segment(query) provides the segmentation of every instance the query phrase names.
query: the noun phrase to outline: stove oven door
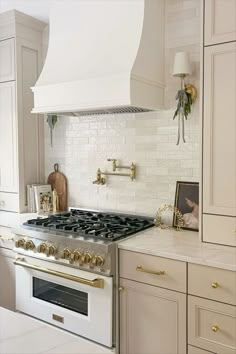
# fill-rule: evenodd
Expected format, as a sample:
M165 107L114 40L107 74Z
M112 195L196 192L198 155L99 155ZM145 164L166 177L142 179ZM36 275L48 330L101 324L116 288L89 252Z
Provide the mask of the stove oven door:
M17 310L67 330L85 337L109 347L112 347L112 321L113 277L106 277L46 261L27 257L17 257L15 262L16 266L16 306Z

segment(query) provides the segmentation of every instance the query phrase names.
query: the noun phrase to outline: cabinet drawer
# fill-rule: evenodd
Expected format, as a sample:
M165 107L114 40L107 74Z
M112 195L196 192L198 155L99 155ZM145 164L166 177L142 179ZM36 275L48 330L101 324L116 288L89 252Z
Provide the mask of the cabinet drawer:
M188 264L188 293L194 295L207 298L218 301L231 304L236 306L236 272L220 269L204 266L193 264Z
M188 354L215 354L213 353L208 351L195 347L188 345Z
M15 68L14 39L8 39L6 40L0 41L0 82L3 82L15 80Z
M14 193L8 193L0 192L0 210L5 211L19 212L19 198L18 194Z
M226 245L232 246L236 246L236 217L219 216L213 215L203 215L203 241L208 242L216 243Z
M224 304L213 301L190 296L188 296L188 321L189 344L217 353L232 354L236 352L236 307L234 306Z
M120 250L120 275L121 277L157 286L182 292L186 293L186 262L177 261L160 257L143 254L124 250Z

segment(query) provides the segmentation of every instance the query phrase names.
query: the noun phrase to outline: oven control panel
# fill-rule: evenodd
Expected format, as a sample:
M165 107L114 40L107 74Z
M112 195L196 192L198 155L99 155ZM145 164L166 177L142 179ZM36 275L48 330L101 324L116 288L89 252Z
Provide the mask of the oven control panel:
M66 247L59 247L55 244L45 241L26 239L28 238L19 238L15 240L15 247L18 253L22 253L37 257L38 258L49 258L50 260L54 259L58 261L76 266L85 268L94 269L99 268L100 272L106 273L110 270L106 268L109 268L109 264L105 264L106 262L106 254L98 254L94 251L82 248L78 248L74 249Z

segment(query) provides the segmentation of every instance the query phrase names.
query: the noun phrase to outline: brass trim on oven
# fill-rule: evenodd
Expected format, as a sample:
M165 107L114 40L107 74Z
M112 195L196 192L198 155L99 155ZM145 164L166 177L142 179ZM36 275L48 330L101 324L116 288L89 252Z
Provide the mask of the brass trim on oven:
M104 280L98 278L91 280L80 277L79 277L61 272L56 271L46 268L27 263L24 260L24 258L17 258L14 262L14 264L20 266L28 268L59 277L70 280L89 286L102 289L103 287L104 289Z

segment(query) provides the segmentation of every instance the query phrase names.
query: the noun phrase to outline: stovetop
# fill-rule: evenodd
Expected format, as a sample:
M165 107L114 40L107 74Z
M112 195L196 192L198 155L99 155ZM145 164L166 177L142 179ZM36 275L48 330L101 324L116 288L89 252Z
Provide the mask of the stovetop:
M69 234L76 238L77 237L82 236L90 239L115 241L122 238L129 236L153 226L154 222L152 218L130 215L105 212L88 211L77 209L71 209L70 212L50 216L46 218L29 220L22 225L26 226L30 226L40 230L51 231L55 231L65 234L63 235Z

